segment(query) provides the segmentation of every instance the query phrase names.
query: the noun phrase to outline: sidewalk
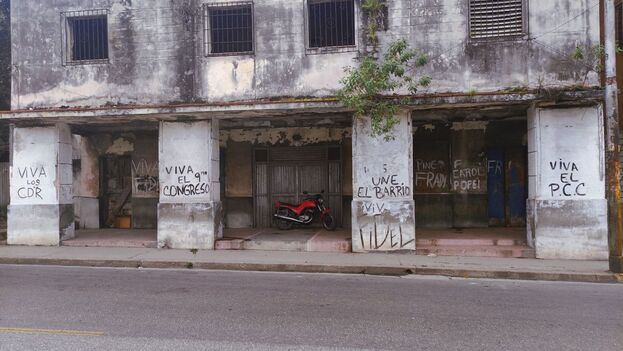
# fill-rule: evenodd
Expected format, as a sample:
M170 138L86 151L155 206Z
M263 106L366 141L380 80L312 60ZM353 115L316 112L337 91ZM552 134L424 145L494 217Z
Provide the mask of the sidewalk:
M108 267L181 268L264 271L404 275L408 274L437 275L457 277L590 282L623 282L623 276L608 272L608 263L604 261L573 261L506 258L457 257L450 256L440 257L421 256L405 253L371 253L367 254L269 251L199 251L144 248L65 247L36 247L0 246L0 264L23 264Z

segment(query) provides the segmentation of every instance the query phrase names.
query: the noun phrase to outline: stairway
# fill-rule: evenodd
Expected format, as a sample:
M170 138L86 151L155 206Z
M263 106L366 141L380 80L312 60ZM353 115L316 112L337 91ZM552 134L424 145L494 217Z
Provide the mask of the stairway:
M534 250L528 247L525 240L525 228L482 228L480 229L442 229L438 230L422 229L417 229L416 253L420 255L441 256L505 257L524 258L535 258ZM216 250L252 250L316 252L351 252L350 231L342 229L335 232L327 232L321 229L306 228L286 231L281 231L274 229L227 229L224 238L217 240Z
M489 228L477 229L452 229L434 230L420 229L417 233L416 250L418 255L489 257L535 258L535 250L527 246L525 235L525 228Z

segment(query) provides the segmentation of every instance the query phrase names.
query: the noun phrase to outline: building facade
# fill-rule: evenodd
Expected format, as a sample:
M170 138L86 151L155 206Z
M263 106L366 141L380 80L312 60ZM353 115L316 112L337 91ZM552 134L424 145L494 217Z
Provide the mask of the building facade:
M526 239L538 258L608 259L608 240L600 22L600 8L591 0L506 0L386 0L377 35L381 52L394 40L402 38L430 58L420 72L433 78L430 86L402 100L392 140L371 136L369 119L355 117L335 99L347 66L357 66L361 53L369 48L369 18L360 0L297 0L213 1L209 0L151 1L107 0L46 1L22 0L11 3L12 69L11 112L1 113L1 120L10 130L10 201L8 219L8 243L19 245L57 245L74 236L77 229L110 227L119 217L130 217L133 229L156 228L159 247L213 249L224 228L271 227L274 200L299 201L303 192L323 192L341 227L350 228L354 252L415 250L418 230L428 228L446 229L524 227Z

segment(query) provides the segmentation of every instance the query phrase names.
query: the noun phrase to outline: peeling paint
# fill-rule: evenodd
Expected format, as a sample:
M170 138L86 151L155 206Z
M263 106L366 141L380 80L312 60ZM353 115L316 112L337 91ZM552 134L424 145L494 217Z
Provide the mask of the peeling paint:
M134 151L134 144L124 138L117 138L119 139L115 139L111 146L106 150L107 155L108 154L114 154L121 155Z
M228 140L236 142L249 142L253 144L262 144L275 145L280 144L294 146L300 146L318 143L331 142L339 142L352 136L352 128L326 128L302 127L300 128L273 128L243 129L236 129L221 131L220 136L220 144L225 147Z
M452 123L451 130L457 131L460 130L481 130L485 131L487 127L488 123L488 121L469 121L467 122L456 122Z

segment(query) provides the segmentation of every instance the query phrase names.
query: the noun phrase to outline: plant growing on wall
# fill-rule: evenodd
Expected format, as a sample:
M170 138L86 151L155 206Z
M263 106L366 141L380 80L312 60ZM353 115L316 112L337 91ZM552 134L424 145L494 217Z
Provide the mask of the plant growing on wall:
M362 7L367 16L366 31L368 43L372 46L372 50L367 50L361 54L359 67L345 67L346 76L340 81L342 86L337 95L339 100L347 107L355 111L355 116L359 118L371 118L371 136L382 136L387 140L393 139L392 130L398 122L395 116L398 111L398 101L387 98L393 93L405 87L411 94L415 94L419 87L427 87L431 82L431 78L427 76L416 77L416 69L429 63L427 55L411 48L405 39L398 39L389 44L386 51L381 57L377 54L379 26L382 22L385 5L382 0L363 0Z
M572 60L584 66L585 71L584 74L584 82L586 82L589 73L593 71L600 74L604 72L604 67L605 49L604 45L599 44L590 48L588 55L585 51L583 47L578 46L572 51L571 56ZM618 46L617 45L616 50L617 54L623 53L623 49Z

